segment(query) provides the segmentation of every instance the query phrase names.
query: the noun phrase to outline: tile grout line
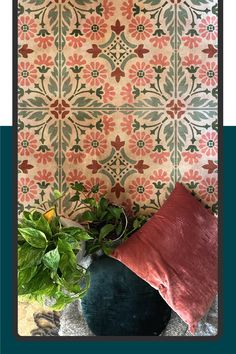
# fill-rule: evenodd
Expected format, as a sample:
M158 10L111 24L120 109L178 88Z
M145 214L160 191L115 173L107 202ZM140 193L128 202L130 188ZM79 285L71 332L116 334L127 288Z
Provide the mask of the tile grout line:
M174 70L174 75L175 89L174 96L176 100L177 98L177 60L178 52L177 33L177 4L175 4L174 7L174 37L175 35L174 42L174 58L175 56L174 65L175 65ZM177 158L178 150L177 152L178 146L178 135L177 137L178 123L176 119L175 118L174 125L174 150L175 148L174 155L174 182L176 185L177 179L177 167L178 169L177 162Z
M62 76L61 67L61 49L62 51L61 44L61 24L62 26L61 19L61 4L58 4L59 15L58 24L58 62L59 66L58 75L59 75L58 80L59 90L58 88L59 98L60 100L62 96L61 93L61 78L62 80L61 74ZM61 193L62 191L62 145L62 138L61 125L61 121L59 118L58 125L59 132L58 151L58 188ZM62 201L60 198L58 205L59 212L61 215L62 205Z

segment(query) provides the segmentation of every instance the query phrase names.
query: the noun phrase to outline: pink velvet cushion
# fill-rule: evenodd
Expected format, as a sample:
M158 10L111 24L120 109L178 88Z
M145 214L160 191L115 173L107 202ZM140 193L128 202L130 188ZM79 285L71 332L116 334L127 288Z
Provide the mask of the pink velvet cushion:
M168 304L189 326L190 331L194 333L198 322L205 314L210 307L217 292L218 282L218 273L217 269L218 257L218 237L217 219L178 182L173 192L157 213L138 231L122 244L116 248L111 256L124 264L145 281L158 290Z

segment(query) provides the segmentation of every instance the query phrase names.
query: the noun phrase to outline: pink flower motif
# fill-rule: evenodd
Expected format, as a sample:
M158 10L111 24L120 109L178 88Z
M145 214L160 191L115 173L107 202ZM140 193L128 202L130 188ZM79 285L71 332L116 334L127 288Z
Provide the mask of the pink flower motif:
M19 40L24 41L24 40L27 41L34 37L36 32L37 32L37 25L33 19L28 16L20 16L18 20L18 36Z
M202 176L200 175L198 171L195 171L191 169L191 170L186 171L184 174L183 179L182 177L183 182L187 182L186 183L194 181L194 182L198 182L202 180Z
M107 103L113 100L115 95L115 91L113 85L112 87L109 83L105 83L104 87L103 88L103 102L106 103Z
M168 176L167 172L161 169L157 169L159 170L155 170L153 174L150 178L152 180L156 182L159 181L165 183L165 182L169 182L170 180L169 176Z
M82 47L83 43L87 42L86 41L86 39L81 36L77 35L79 36L68 35L67 37L66 35L66 39L67 41L69 46L75 49Z
M157 66L161 66L164 67L169 66L169 62L167 58L167 57L160 53L159 55L154 55L152 59L151 61L150 59L150 64Z
M149 200L153 193L153 186L147 178L143 177L138 177L130 183L129 187L129 191L130 197L136 201L137 202L144 202L148 200Z
M214 203L217 201L218 193L218 186L217 179L213 177L212 178L208 177L206 179L202 180L201 184L199 186L199 194L200 196L203 200L204 201L208 203Z
M43 66L50 67L54 65L53 61L51 56L49 56L45 53L41 54L43 55L38 55L37 59L34 62L35 64L39 66Z
M202 154L195 152L185 151L187 152L183 152L182 155L184 159L184 161L190 164L192 164L197 163L202 156Z
M68 57L68 59L66 63L67 66L72 67L77 66L81 66L85 64L86 64L86 60L84 60L82 55L74 54L73 55Z
M199 24L199 32L201 36L207 40L211 40L215 41L217 39L218 35L218 21L216 16L211 16L213 17L207 16L206 18L202 19L200 23Z
M182 65L187 67L201 65L202 63L202 62L199 57L198 55L193 55L192 53L187 56L185 57L184 58Z
M151 154L150 155L150 156L154 163L162 164L167 161L170 154L171 153L163 151L161 152L155 152Z
M46 170L46 169L41 170L43 171L39 170L37 173L37 175L33 178L37 181L40 182L45 181L46 183L50 183L54 181L54 177L53 177L51 172Z
M104 20L101 17L97 16L91 16L91 17L87 19L83 26L83 31L86 37L93 41L97 41L104 37L106 32L107 32L107 25Z
M37 193L37 186L35 182L28 177L25 178L23 177L19 179L18 184L18 198L21 203L28 202L29 202L36 197Z
M18 135L18 152L20 156L28 156L34 153L34 152L37 147L37 140L34 135L27 131L20 131Z
M114 131L115 124L114 120L110 117L104 116L102 119L104 127L103 126L104 132L106 135L113 131Z
M131 136L129 140L129 148L133 154L134 154L137 156L144 156L150 152L153 148L153 141L150 135L142 131L138 131L138 132L132 135Z
M133 0L125 0L127 1L123 1L121 8L122 16L123 16L130 20L132 17Z
M202 39L200 37L196 36L183 36L182 39L184 41L183 45L191 49L196 48L197 48L202 41Z
M52 36L41 36L39 37L38 37L34 39L35 43L37 43L38 47L45 49L47 49L47 48L52 46L53 45L54 37Z
M72 183L78 182L78 183L82 182L86 180L86 177L82 172L75 169L74 170L69 172L67 178L66 177L67 182Z
M126 85L122 87L121 94L122 97L125 102L132 103L134 102L134 97L132 93L132 85L129 83L126 84Z
M134 18L133 18L131 22L129 24L129 31L132 37L138 40L145 40L145 39L150 37L152 32L153 32L153 26L149 19L148 19L144 16L138 16Z
M150 38L150 42L154 45L153 46L158 48L161 49L166 46L167 46L169 41L170 41L170 36L164 35L160 37L157 36Z
M132 131L133 117L132 115L128 115L130 116L125 116L123 119L122 124L121 122L122 131L125 132L130 135Z
M66 157L67 157L69 162L73 164L77 164L83 162L86 156L87 155L81 152L78 152L70 151L66 153Z
M199 70L198 74L200 79L201 79L201 82L207 86L214 86L218 84L218 65L214 62L208 62L204 64L203 64Z
M35 81L37 77L37 70L33 65L28 62L21 62L18 67L18 84L21 86L27 86L27 87L33 84Z
M97 201L99 200L101 196L105 195L107 192L107 185L105 182L105 181L98 177L93 177L91 178L85 182L84 186L85 188L88 192L91 191L92 188L97 185L99 186L98 191L97 193L91 193L91 197L95 198Z
M45 165L51 162L54 156L54 153L49 151L41 152L42 151L35 153L34 156L37 160L37 163L41 163Z
M137 63L132 65L130 70L129 71L129 78L131 79L132 83L138 86L143 86L149 83L153 77L153 70L149 64L145 64L145 62L137 62Z
M216 132L212 131L211 132L207 132L203 135L201 137L199 140L199 148L203 154L205 154L207 157L212 156L216 156L218 152L218 137Z
M102 85L107 77L107 73L104 65L99 63L100 62L91 62L91 64L86 65L86 66L83 71L83 77L86 81L86 82L92 86L96 86L97 88L101 83Z
M107 139L106 139L104 134L101 133L96 131L92 131L91 133L87 134L83 141L83 148L85 149L86 153L91 155L92 156L99 156L104 153L107 148Z
M112 1L108 0L103 0L103 5L102 3L104 10L103 14L105 19L107 20L108 19L112 16L113 16L115 11L115 7L113 5Z

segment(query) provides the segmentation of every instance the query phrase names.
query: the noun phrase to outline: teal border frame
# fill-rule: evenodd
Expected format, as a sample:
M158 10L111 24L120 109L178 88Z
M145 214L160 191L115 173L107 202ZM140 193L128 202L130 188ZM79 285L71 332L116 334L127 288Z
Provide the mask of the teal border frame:
M15 120L14 127L0 127L0 157L1 167L0 174L1 192L0 197L1 259L0 263L1 275L1 290L0 294L1 308L0 339L0 354L30 353L50 353L54 351L58 353L63 353L67 350L76 351L111 351L115 354L121 351L128 352L132 350L139 351L147 350L151 352L155 350L163 350L167 354L176 351L197 353L201 352L209 354L231 353L234 345L234 326L235 318L233 314L235 310L234 301L234 294L232 285L233 281L235 240L233 224L234 216L233 203L236 193L233 187L232 177L236 169L233 159L230 155L232 151L236 133L236 127L232 128L228 127L222 128L223 124L223 26L223 0L219 0L220 11L219 26L221 30L219 36L219 117L220 129L219 133L220 183L220 216L219 221L220 245L221 245L219 266L221 281L223 276L223 258L224 260L224 285L220 290L220 334L215 337L159 337L154 340L150 337L135 339L130 338L128 343L124 338L90 338L86 337L81 340L71 337L21 337L16 334L16 274L15 239L17 219L16 203L17 185L16 156L16 141L17 93L16 86L17 76L16 69L17 65L16 52L17 45L15 36L16 28L17 1L13 0L14 7L13 16L13 37L14 47L13 70L14 74L13 109ZM224 163L223 160L223 149L224 151Z

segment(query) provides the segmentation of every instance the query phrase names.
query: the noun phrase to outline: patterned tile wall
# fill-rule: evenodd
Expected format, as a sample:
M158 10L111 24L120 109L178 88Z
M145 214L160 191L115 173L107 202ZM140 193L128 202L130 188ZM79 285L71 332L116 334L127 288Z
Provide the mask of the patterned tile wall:
M99 182L97 197L105 192L111 200L124 205L129 212L151 213L158 209L175 185L176 181L181 181L207 205L217 212L217 10L217 0L20 0L18 28L19 50L18 156L19 160L19 213L25 207L29 209L51 198L53 188L66 193L59 206L59 213L74 217L82 206L69 203L71 191L69 187L71 182L82 181L89 187Z

